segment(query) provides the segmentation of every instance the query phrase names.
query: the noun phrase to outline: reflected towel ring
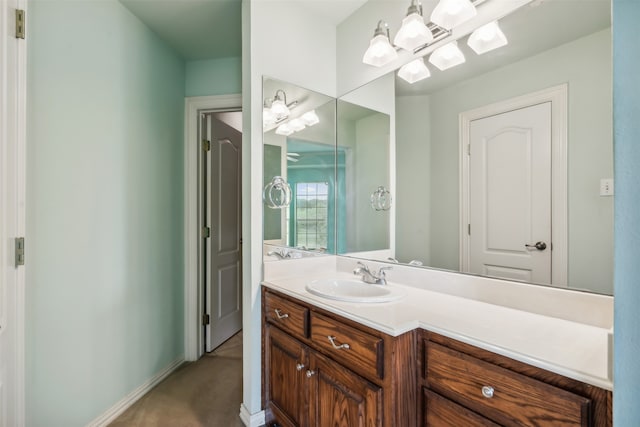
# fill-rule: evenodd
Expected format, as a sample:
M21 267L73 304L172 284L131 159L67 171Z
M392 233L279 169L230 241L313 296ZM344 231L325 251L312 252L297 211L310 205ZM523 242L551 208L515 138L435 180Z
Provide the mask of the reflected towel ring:
M392 202L392 198L390 192L383 186L379 186L376 191L371 194L370 202L373 209L377 211L386 211L390 209Z
M291 189L289 184L280 176L274 176L270 183L265 186L263 192L263 199L268 208L275 209L280 209L288 207L291 201Z

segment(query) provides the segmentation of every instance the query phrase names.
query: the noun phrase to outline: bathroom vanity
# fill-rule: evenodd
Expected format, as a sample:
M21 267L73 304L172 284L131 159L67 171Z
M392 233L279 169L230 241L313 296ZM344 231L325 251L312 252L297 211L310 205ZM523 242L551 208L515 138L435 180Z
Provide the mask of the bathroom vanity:
M309 269L309 265L328 262L321 260L294 261L289 266L301 265L306 274L268 279L264 282L262 292L263 334L263 395L267 426L523 426L611 426L611 384L600 367L586 365L608 364L593 354L607 353L606 342L598 340L599 328L463 298L395 284L389 286L401 288L406 295L401 299L390 303L374 304L347 303L319 297L305 291L311 277L347 274ZM415 314L415 307L423 305L420 298L427 298L446 315L427 319L430 306L424 306L425 318L409 321ZM527 345L547 347L547 357L524 352L523 342ZM528 334L529 320L539 323L542 317L548 324L540 323L540 334ZM491 332L496 326L495 321L508 319L521 325L505 325L504 330ZM488 339L494 332L510 340L512 345ZM564 354L560 354L556 340L565 341ZM484 310L485 314L476 321L476 315ZM579 332L586 327L590 332Z

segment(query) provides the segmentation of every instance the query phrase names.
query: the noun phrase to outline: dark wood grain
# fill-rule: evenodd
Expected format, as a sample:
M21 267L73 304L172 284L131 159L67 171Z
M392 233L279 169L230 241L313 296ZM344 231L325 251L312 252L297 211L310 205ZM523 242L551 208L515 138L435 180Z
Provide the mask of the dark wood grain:
M264 294L265 299L264 304L264 315L267 322L274 324L293 335L303 339L307 337L309 329L308 325L309 309L288 299L282 298L270 292ZM281 313L282 318L279 317L275 310Z
M385 401L390 402L389 406L385 405L385 425L392 426L414 427L418 426L419 390L417 374L416 337L417 331L413 330L397 337L385 337L385 371L391 374L385 390L392 391L385 396Z
M366 376L374 375L380 378L384 378L383 365L383 339L358 329L337 322L333 319L312 311L311 316L311 342L335 360L346 365L351 369ZM328 337L335 337L336 345L348 344L349 348L334 349Z
M426 330L421 330L421 342L419 347L421 354L420 360L421 366L419 371L426 374L426 349L431 341L492 364L518 373L589 399L591 403L589 418L591 427L612 427L612 412L611 407L612 395L611 391L588 384L500 355ZM422 385L429 385L423 374L421 378Z
M504 425L559 426L588 426L590 400L519 374L431 342L427 349L427 377L430 388L438 393ZM495 391L493 397L489 398L482 395L482 386L491 386Z
M437 394L430 391L426 388L423 388L423 427L500 427L499 425Z
M266 376L265 398L268 403L267 422L275 421L285 426L303 426L308 425L308 401L309 391L307 379L305 375L306 369L297 370L296 364L302 363L305 367L309 365L308 350L304 345L271 325L265 328L267 344L265 358Z
M311 368L316 372L311 378L310 386L315 397L311 400L310 409L310 425L316 427L382 427L383 391L381 387L373 384L333 361L315 352L310 355Z

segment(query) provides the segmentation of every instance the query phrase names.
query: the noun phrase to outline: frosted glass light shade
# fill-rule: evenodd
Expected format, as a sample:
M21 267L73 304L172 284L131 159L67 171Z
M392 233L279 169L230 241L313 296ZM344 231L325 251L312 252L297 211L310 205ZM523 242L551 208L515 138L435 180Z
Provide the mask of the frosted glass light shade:
M475 6L468 0L441 0L431 14L431 22L432 22L439 26L449 30L474 17L477 13Z
M411 84L429 77L431 75L429 70L425 64L423 58L418 58L406 64L398 70L398 76L406 81Z
M397 52L391 45L387 36L380 34L375 36L371 39L370 44L363 57L363 63L378 67L384 66L397 58Z
M497 20L476 29L470 36L467 42L468 45L479 55L506 45L508 44L506 37L498 25Z
M276 121L275 116L271 110L270 108L263 108L263 126L265 127L275 122Z
M295 132L294 131L289 125L288 123L283 123L276 129L275 133L279 135L288 136Z
M403 19L401 27L394 39L394 44L406 50L411 51L420 46L427 44L433 40L433 35L426 25L425 25L423 17L418 13L411 13Z
M300 119L299 118L295 118L295 119L290 120L288 124L291 129L295 132L299 131L305 128L306 126L304 122Z
M445 70L465 62L465 57L458 47L456 40L433 51L428 61L441 70Z
M271 109L272 112L276 118L276 120L279 119L286 117L290 114L290 110L289 109L283 100L277 99L272 102Z
M320 121L315 110L312 110L305 113L301 116L301 120L308 126L312 126L316 124Z

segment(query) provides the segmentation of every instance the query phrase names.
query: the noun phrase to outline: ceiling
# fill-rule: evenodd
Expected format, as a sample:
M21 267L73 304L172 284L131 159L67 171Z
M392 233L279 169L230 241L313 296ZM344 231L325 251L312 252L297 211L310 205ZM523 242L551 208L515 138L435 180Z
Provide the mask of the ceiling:
M415 83L412 85L396 77L396 94L404 95L428 94L456 83L523 59L609 27L611 26L611 0L536 0L504 18L498 23L509 41L508 45L482 55L477 55L467 46L466 37L458 41L458 46L464 53L467 62L442 72L428 62L428 55L424 59L431 72L431 77Z
M121 0L119 1L187 61L241 56L241 0Z
M241 0L118 0L187 61L241 56ZM287 0L296 3L316 16L321 16L330 23L336 25L345 19L368 0Z

